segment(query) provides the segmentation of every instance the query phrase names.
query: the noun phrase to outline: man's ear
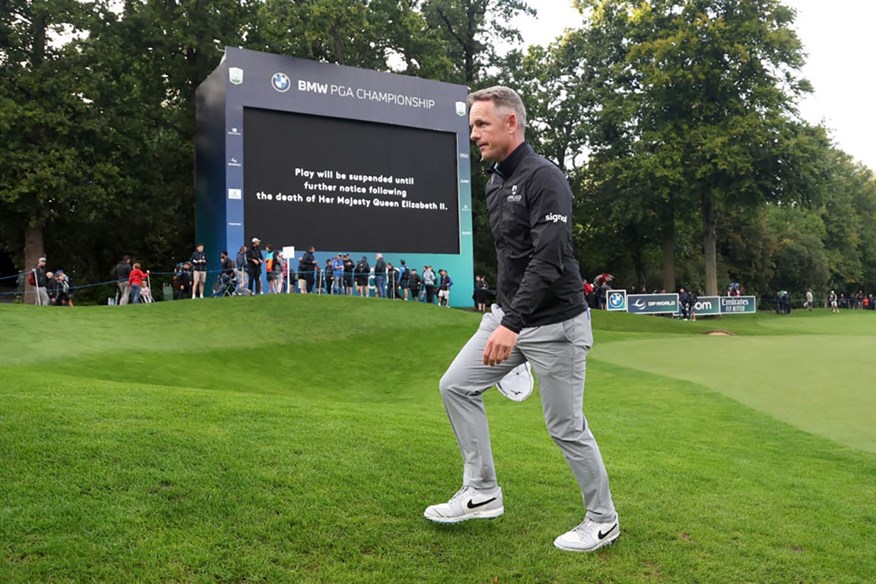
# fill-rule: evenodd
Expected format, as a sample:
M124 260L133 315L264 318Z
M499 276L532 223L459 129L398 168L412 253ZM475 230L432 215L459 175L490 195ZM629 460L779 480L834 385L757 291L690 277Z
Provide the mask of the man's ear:
M518 128L518 119L515 113L509 113L505 119L506 126L509 132L513 134L517 132Z

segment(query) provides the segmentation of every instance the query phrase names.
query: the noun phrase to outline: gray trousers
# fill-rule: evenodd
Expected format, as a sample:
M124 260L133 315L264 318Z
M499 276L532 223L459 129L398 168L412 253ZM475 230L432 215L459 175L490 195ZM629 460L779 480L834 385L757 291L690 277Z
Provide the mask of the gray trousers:
M130 294L130 286L127 280L118 282L118 287L119 301L118 305L123 306L127 304L129 300Z
M46 287L41 287L37 286L35 290L35 305L40 305L49 306L50 302Z
M478 330L460 351L440 381L441 396L462 454L464 469L463 484L477 489L490 490L497 486L488 426L482 394L515 367L528 360L537 375L545 420L549 434L562 451L580 487L587 518L600 522L614 521L616 514L609 488L607 473L599 449L583 415L583 404L586 358L593 341L589 309L578 316L560 323L523 329L509 360L492 367L483 364L483 351L490 335L499 325L504 314L499 306L493 305L492 312L485 313Z

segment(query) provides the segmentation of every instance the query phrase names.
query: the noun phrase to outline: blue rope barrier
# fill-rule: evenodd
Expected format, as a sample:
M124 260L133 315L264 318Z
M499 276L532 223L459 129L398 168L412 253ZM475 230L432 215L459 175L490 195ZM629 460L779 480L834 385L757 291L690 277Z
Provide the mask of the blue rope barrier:
M110 281L97 283L74 286L70 286L69 289L74 290L84 289L89 288L108 285L110 284L115 285L119 281L115 280Z

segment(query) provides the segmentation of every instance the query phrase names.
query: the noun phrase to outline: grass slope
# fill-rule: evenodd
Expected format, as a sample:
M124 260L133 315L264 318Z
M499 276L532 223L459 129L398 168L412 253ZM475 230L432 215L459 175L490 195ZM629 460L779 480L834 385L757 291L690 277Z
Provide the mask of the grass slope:
M596 318L598 343L588 367L587 412L607 462L624 532L619 544L596 555L568 554L552 548L551 539L581 519L580 497L559 452L546 435L537 398L517 405L490 391L487 396L497 468L506 496L506 515L495 521L436 527L421 518L423 506L444 499L459 487L460 458L436 390L437 378L477 323L477 315L433 307L342 298L265 297L138 306L120 310L103 307L58 311L22 306L0 306L0 490L0 581L287 582L869 582L876 579L872 559L876 554L876 457L803 432L699 384L602 360L598 351L658 337L680 341L706 341L690 333L710 325L600 314ZM759 318L721 322L758 339L789 334ZM812 318L810 334L831 334L831 326Z
M876 361L870 358L876 351L876 312L857 311L832 314L828 310L813 313L798 312L792 318L763 315L753 322L727 323L738 328L743 336L719 337L684 336L667 341L665 336L631 338L629 334L619 343L609 343L595 348L591 355L596 359L702 384L805 430L825 436L848 446L876 453L876 433L872 430L876 415L876 394L873 390L873 381L876 377Z

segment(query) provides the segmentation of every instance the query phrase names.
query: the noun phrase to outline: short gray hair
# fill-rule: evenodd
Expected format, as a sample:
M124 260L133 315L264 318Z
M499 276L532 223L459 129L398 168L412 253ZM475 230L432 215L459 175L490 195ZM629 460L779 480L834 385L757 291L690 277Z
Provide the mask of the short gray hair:
M506 110L509 113L514 113L517 118L520 128L525 130L526 124L526 114L525 107L520 97L513 89L503 86L493 86L474 92L468 96L467 101L470 108L475 102L482 101L492 101L496 107Z

